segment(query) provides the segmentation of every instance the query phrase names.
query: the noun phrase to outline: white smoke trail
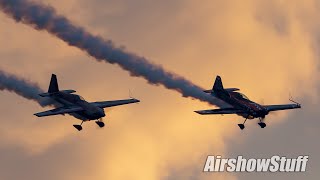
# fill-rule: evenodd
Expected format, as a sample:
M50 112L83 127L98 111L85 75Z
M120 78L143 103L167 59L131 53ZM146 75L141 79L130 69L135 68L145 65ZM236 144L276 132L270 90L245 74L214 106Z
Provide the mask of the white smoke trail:
M53 105L53 101L47 98L43 98L38 95L39 93L43 93L44 92L37 84L27 80L8 73L1 70L0 71L0 90L6 90L10 92L13 92L18 95L27 99L35 101L39 104L44 107L44 106Z
M105 40L98 36L94 36L82 28L74 25L66 18L57 14L53 8L39 3L23 0L0 0L0 7L2 11L15 20L31 26L38 30L44 30L57 37L69 44L69 45L77 47L84 51L99 61L105 61L105 62L118 64L123 69L129 71L130 75L144 78L151 84L162 85L167 88L174 90L182 94L183 97L189 97L203 101L208 102L217 106L224 106L225 104L219 100L208 95L202 92L202 89L188 80L174 73L166 71L164 68L159 65L151 63L145 58L126 51L123 49L115 46L111 40Z

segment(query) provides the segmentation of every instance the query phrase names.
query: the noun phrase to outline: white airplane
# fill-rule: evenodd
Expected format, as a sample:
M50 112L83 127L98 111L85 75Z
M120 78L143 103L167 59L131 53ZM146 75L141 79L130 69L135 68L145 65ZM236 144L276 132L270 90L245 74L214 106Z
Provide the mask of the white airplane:
M80 96L72 93L77 92L74 90L59 90L57 78L55 74L52 74L48 92L39 94L40 96L44 97L48 97L59 103L64 106L60 107L46 111L33 114L38 117L69 114L77 118L82 120L81 125L73 125L78 131L82 130L82 123L86 121L96 120L96 124L101 128L105 125L102 121L102 117L105 117L105 113L103 108L111 107L116 106L140 102L138 99L133 98L120 100L108 101L92 102L88 102Z

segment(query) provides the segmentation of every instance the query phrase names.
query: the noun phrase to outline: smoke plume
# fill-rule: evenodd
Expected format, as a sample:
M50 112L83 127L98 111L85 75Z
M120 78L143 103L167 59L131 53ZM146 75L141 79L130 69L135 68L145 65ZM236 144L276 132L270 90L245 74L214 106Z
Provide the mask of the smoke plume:
M130 75L143 78L148 81L148 83L156 85L162 85L167 88L179 92L185 97L189 97L210 103L221 107L225 105L221 101L202 92L202 89L188 80L174 73L166 71L162 66L150 62L145 58L126 51L122 48L115 46L111 40L104 40L103 38L91 34L82 28L74 25L66 18L56 13L55 9L49 6L34 2L23 0L0 0L0 6L1 10L16 21L29 25L38 30L44 30L64 41L70 45L77 47L84 51L99 61L102 61L114 64L118 64L122 69L129 71Z
M6 90L10 92L14 92L14 93L27 99L35 101L39 104L44 107L44 106L53 105L53 103L50 99L41 97L37 94L45 92L37 85L37 84L8 73L1 70L0 71L0 90Z

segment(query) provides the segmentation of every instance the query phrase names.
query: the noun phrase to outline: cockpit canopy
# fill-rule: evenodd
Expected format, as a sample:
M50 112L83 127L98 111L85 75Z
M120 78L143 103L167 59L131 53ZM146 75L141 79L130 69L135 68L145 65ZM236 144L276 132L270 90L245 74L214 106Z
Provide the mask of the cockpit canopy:
M249 100L249 98L245 95L241 93L237 92L238 96L244 99Z
M69 94L71 95L73 100L78 101L85 101L85 100L82 96L74 94Z
M85 101L85 100L82 96L78 95L78 96L80 99L81 100Z

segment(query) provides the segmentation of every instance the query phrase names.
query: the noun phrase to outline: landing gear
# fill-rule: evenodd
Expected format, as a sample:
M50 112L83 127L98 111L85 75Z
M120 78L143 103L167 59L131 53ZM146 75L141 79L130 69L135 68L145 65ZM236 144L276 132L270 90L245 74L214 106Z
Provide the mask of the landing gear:
M79 131L83 130L82 129L82 123L85 121L82 121L80 125L72 125Z
M262 118L259 118L260 122L258 123L261 128L265 128L266 126L266 125L263 121L262 123Z
M242 131L245 127L245 125L244 125L248 117L247 117L243 123L244 124L238 124L239 127Z
M102 122L102 119L98 119L100 120L96 121L96 124L101 128L105 126L104 122Z
M261 123L257 123L259 124L261 128L265 128L266 126L266 124L262 122Z
M245 127L244 124L238 124L238 125L242 131Z

